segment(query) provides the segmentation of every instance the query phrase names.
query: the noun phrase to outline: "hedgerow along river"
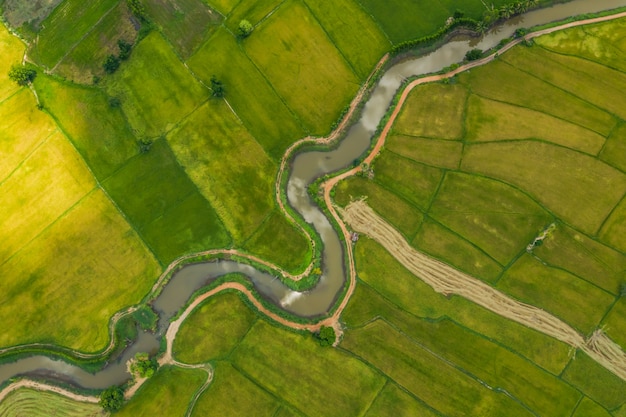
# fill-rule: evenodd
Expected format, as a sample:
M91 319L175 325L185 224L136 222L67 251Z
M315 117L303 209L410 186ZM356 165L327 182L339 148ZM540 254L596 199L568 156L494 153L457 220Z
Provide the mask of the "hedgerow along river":
M185 305L194 292L222 275L235 272L245 275L263 297L285 311L299 316L312 318L323 315L334 305L345 284L344 254L339 237L322 211L309 197L307 191L308 185L321 176L341 170L351 164L368 149L375 131L403 80L412 76L436 72L447 66L462 61L467 51L474 48L487 49L496 45L499 41L512 35L517 28L534 26L564 19L570 16L601 11L626 6L626 0L575 0L571 2L530 12L507 21L478 40L454 38L430 54L396 64L385 71L366 103L359 119L352 127L336 149L329 151L312 151L299 153L294 157L286 190L289 203L319 234L323 243L322 261L323 269L321 279L314 288L305 292L294 291L285 286L279 279L245 264L229 261L223 261L191 264L176 272L152 305L159 315L158 331L154 334L141 331L137 340L120 355L110 361L104 369L94 374L60 360L54 360L46 356L33 356L0 366L0 384L15 376L23 375L42 377L49 380L62 382L88 389L101 389L114 385L120 385L130 379L125 363L138 352L156 352L170 320L181 307Z

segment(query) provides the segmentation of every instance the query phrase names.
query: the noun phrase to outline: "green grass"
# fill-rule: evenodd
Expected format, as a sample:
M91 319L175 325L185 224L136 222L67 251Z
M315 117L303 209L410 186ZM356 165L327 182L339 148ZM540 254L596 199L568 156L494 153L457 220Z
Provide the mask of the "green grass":
M269 392L281 398L286 403L300 411L312 416L327 415L345 416L350 415L359 415L365 411L384 383L384 378L359 360L335 349L321 347L312 337L295 334L272 326L263 321L258 321L234 352L231 360L234 367Z
M524 255L509 268L497 285L499 289L519 300L544 309L555 315L585 334L590 334L596 327L615 299L612 295L567 272L545 266L530 255Z
M474 172L500 179L523 189L559 217L584 232L594 234L626 191L626 175L592 157L563 148L535 141L517 141L515 142L489 143L466 146L461 168L465 171Z
M422 251L451 265L475 277L491 283L495 282L501 274L503 269L501 265L487 254L459 235L454 233L428 218L423 224L420 230L411 243Z
M160 368L157 372L120 411L116 412L115 416L147 417L156 415L177 417L185 415L190 400L195 392L205 382L207 374L203 370L187 369L167 366Z
M437 417L436 413L418 401L395 383L388 383L374 401L365 415L367 417L386 417L409 416L432 417Z
M447 173L429 212L431 216L475 244L505 266L530 243L552 220L551 216L530 198L519 191L507 185L487 178L459 173Z
M607 136L616 123L616 117L598 108L576 96L528 74L508 64L502 60L496 60L488 65L473 69L460 75L459 79L462 83L471 85L472 92L480 96L494 100L529 108L570 122L598 133L603 136Z
M623 273L626 268L626 256L581 233L562 224L558 224L556 229L550 233L541 246L535 248L533 253L543 261L556 267L562 268L585 279L611 293L618 295L620 285L624 280Z
M10 34L3 23L0 22L0 49L2 52L3 59L0 63L0 102L1 102L20 88L18 85L8 78L8 73L12 65L20 64L25 49L24 45L15 37Z
M359 80L309 11L299 0L290 0L277 10L271 17L256 28L252 35L243 42L244 47L249 56L261 70L278 93L311 133L318 135L327 133L341 111L349 102L358 89Z
M295 271L304 270L311 260L311 254L308 240L303 233L298 230L296 226L290 223L281 211L277 209L273 211L244 245L244 249L267 261L274 263L289 271Z
M614 210L607 218L600 231L599 236L602 241L623 252L626 252L626 236L623 232L626 224L626 198L620 201L616 206Z
M374 16L391 41L395 44L408 40L414 39L436 31L439 27L443 26L446 20L451 14L439 1L423 0L403 0L395 2L392 8L386 3L376 0L359 0L364 8L370 15Z
M575 357L571 362L562 376L563 379L582 391L586 395L606 408L610 410L615 409L626 402L626 382L622 380L591 359L581 351L577 351Z
M225 23L228 28L233 34L237 35L240 21L244 19L248 20L252 25L256 26L264 19L270 15L276 8L280 7L285 0L266 0L262 1L250 0L240 0L230 14L229 14Z
M155 278L160 273L160 267L143 243L103 193L97 190L88 195L7 261L0 266L0 273L3 277L0 304L0 318L12 331L0 334L0 347L33 342L47 342L85 351L96 351L104 348L109 339L108 324L111 316L123 307L139 302L151 287ZM69 310L73 314L60 314Z
M449 416L482 415L499 416L525 416L531 414L511 398L490 390L475 379L459 370L412 339L396 331L385 322L378 320L361 329L353 330L346 334L342 342L342 347L351 351L380 370L399 384L437 410Z
M367 77L377 62L392 46L373 18L362 9L357 0L338 0L331 2L327 2L311 0L304 0L334 43L354 69L357 75L363 80Z
M468 101L466 124L467 133L465 139L476 142L488 142L518 139L535 139L550 142L594 155L598 153L605 143L605 138L600 134L562 119L531 109L471 95Z
M212 99L182 123L180 127L168 135L167 139L178 160L185 169L187 174L215 209L218 215L237 243L253 233L274 208L273 196L276 167L260 146L232 113L223 100Z
M120 99L122 108L134 130L140 138L160 136L173 128L184 118L192 112L210 96L209 91L195 79L178 59L171 47L158 32L154 31L144 39L134 48L130 58L113 76L108 77L107 88L110 95Z
M590 399L586 397L581 401L572 417L609 417L613 415L597 403Z
M241 0L207 0L208 5L216 10L223 15L228 15L231 11Z
M54 67L66 53L70 51L96 24L103 16L115 6L117 0L97 0L85 2L69 0L65 0L44 20L37 42L31 49L30 55L43 65L49 68Z
M351 200L359 199L363 196L367 196L367 204L379 213L384 213L386 219L405 235L409 239L413 237L417 232L423 220L423 213L414 206L402 199L392 192L384 188L372 181L361 177L355 177L339 183L336 189L335 201L339 204L343 206L347 205Z
M441 84L426 84L412 90L403 106L397 119L393 126L393 133L421 137L428 137L440 139L460 139L463 135L463 121L465 105L468 92L465 86L458 84L452 86Z
M0 162L0 184L39 146L57 129L53 121L44 113L37 109L35 100L29 89L22 89L9 98L0 103L0 131L2 155Z
M206 416L233 417L244 416L273 417L281 404L271 395L240 373L228 363L220 362L215 367L214 380L211 385L200 397L193 410L192 416Z
M388 150L410 159L416 162L440 168L455 169L459 166L461 159L463 147L462 143L456 141L440 140L429 138L420 138L409 136L391 134L386 141L385 148Z
M226 98L251 134L274 160L279 160L288 146L304 135L304 131L295 117L259 71L246 55L240 45L226 29L220 28L210 41L205 44L189 61L189 66L208 85L213 74L225 84Z
M626 124L622 123L613 131L606 142L606 143L599 155L600 159L609 164L623 171L626 171L626 158L623 156L626 155Z
M438 187L442 177L442 171L438 169L414 162L410 159L404 158L395 154L385 152L380 155L373 164L376 182L394 192L419 208L424 209L428 208L431 200Z
M362 237L357 244L355 256L359 278L399 308L419 317L435 319L447 317L457 323L505 346L509 349L522 355L552 373L560 373L567 363L569 347L554 339L504 318L460 297L447 298L437 293L403 267L376 242ZM357 294L351 304L367 306L379 304L370 292L362 291L363 296L360 300L357 286ZM358 319L346 319L349 325L358 325ZM371 317L377 314L377 308L372 307L373 314L365 317Z
M174 346L174 352L176 359L186 363L202 363L226 358L246 334L257 319L257 314L246 304L242 300L238 293L225 293L211 298L200 305L185 321L177 335Z
M0 404L0 414L4 417L19 417L23 416L36 417L50 417L52 412L56 415L67 417L94 417L107 415L99 405L74 401L63 396L53 393L34 390L33 389L21 388L8 395Z
M101 180L107 177L118 168L127 160L139 151L136 139L120 109L110 108L108 95L97 89L83 87L59 81L39 73L35 81L35 86L46 110L51 114L81 154L96 177Z
M216 30L221 21L221 16L210 8L202 0L149 0L144 3L149 16L158 24L164 35L173 45L180 56L184 59L188 58L197 48L206 39Z
M102 19L100 23L73 49L69 53L58 65L55 73L80 83L91 84L95 75L101 77L105 75L103 65L107 56L112 54L119 55L118 40L122 39L129 43L133 44L137 37L137 33L130 19L131 15L125 1L120 1L116 7Z
M622 296L614 305L610 311L602 321L602 326L609 337L621 346L626 346L626 297Z

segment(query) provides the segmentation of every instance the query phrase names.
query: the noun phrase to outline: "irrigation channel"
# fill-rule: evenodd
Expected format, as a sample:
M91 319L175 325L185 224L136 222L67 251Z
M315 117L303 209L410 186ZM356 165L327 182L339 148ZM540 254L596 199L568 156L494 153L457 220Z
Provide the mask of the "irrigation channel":
M110 360L103 370L92 374L79 367L41 355L21 359L15 362L0 365L0 385L16 376L37 377L86 389L102 389L115 384L120 385L129 380L126 362L138 352L156 352L173 316L186 304L194 292L225 274L236 272L248 277L262 297L284 310L295 315L312 319L323 316L335 305L346 284L346 276L343 245L328 219L308 195L307 186L321 176L339 171L349 166L369 149L373 136L399 87L409 77L436 72L447 66L462 61L467 51L474 48L488 49L497 45L500 40L511 36L517 28L534 26L564 19L570 16L601 11L626 6L626 0L576 0L530 12L506 22L479 39L453 38L430 54L396 64L387 69L363 107L359 120L349 128L346 136L336 148L330 151L308 151L296 154L292 161L286 192L289 203L318 233L323 243L322 261L323 273L317 285L308 291L300 292L289 289L280 279L246 264L228 260L191 264L176 272L152 304L159 317L157 333L141 332L136 340L117 357Z

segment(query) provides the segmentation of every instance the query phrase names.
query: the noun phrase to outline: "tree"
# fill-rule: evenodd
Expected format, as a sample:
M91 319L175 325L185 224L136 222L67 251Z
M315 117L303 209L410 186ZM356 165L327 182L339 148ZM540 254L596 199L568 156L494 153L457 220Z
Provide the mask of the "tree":
M145 23L147 20L145 7L141 1L142 0L127 0L127 4L132 14Z
M36 76L36 70L22 66L13 65L10 70L8 74L9 78L13 81L22 86L26 85L33 81Z
M115 412L119 410L122 406L124 401L124 394L122 388L118 386L111 386L105 390L101 393L99 403L102 408L106 411L111 412Z
M118 47L120 51L119 55L118 56L120 60L127 60L130 55L131 50L133 45L129 43L122 39L121 39L119 40L118 41Z
M238 36L243 39L250 35L250 33L254 30L253 26L248 20L244 19L240 21L238 29Z
M148 353L138 352L135 356L135 360L131 366L131 372L138 375L143 378L149 378L153 376L157 369L158 365L155 358L150 359Z
M476 48L471 50L466 53L465 58L469 61L473 61L481 58L482 54L482 50Z
M120 59L117 57L113 55L109 55L106 59L103 65L105 72L111 74L115 72L119 67L120 63Z
M333 328L328 326L322 326L319 332L316 336L321 346L331 346L335 342L336 338L335 332Z
M215 97L223 97L225 93L223 84L222 83L215 75L212 75L210 80L211 84L212 95Z

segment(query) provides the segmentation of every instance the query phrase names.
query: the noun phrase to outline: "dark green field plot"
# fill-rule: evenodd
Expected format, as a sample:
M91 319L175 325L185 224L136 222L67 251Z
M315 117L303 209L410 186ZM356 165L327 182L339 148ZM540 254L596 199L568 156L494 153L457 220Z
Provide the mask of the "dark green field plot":
M205 44L189 61L189 65L193 70L208 85L213 74L225 84L227 100L250 132L272 158L278 161L290 144L304 135L304 131L293 114L246 55L232 35L225 28L220 28L210 41Z
M176 338L174 346L174 352L177 359L186 363L201 363L224 358L234 349L257 319L257 314L241 300L241 296L236 293L224 293L209 299L196 309L185 321Z
M412 90L393 126L393 133L422 137L428 137L440 139L460 139L463 134L463 120L465 104L467 97L467 89L461 85L448 86L441 84L427 84ZM421 115L417 119L414 115Z
M376 63L390 48L391 44L372 17L363 10L357 0L336 0L331 2L311 0L304 0L334 43L361 79L365 79L372 70Z
M276 328L263 321L258 321L232 355L233 366L247 376L254 382L306 415L313 416L327 415L332 416L360 415L365 411L384 384L384 378L359 360L334 349L324 349L310 337L305 337Z
M179 55L183 58L189 57L198 46L217 28L221 21L221 16L200 0L149 0L145 2L146 9L150 17L160 26L163 33L174 46Z
M147 37L134 49L128 62L124 63L106 86L109 94L120 99L122 108L127 116L133 128L139 137L155 137L163 134L171 129L209 97L209 93L186 69L176 56L168 43L157 32L153 32Z
M359 80L350 67L308 9L298 0L291 0L282 5L271 17L256 28L252 35L243 42L245 50L266 76L268 80L311 133L319 135L327 133L340 112L351 100L359 85Z
M194 183L215 209L230 233L237 242L252 234L274 208L273 193L276 168L260 146L231 111L223 100L211 99L182 123L180 127L169 134L167 138L178 160Z
M447 173L429 212L437 220L475 244L503 265L507 264L553 220L551 216L530 198L514 188L500 182L486 178L459 173Z
M120 1L113 10L105 15L102 19L62 60L59 64L56 71L58 74L78 82L91 84L94 75L104 76L103 63L109 54L119 55L118 39L133 44L137 36L137 32L130 19L131 15L125 1Z
M505 292L522 301L544 309L550 312L585 334L589 334L599 323L614 300L614 296L573 275L558 269L547 267L529 255L525 255L518 260L506 272L502 279L498 284L498 288Z
M111 108L108 97L100 90L75 85L59 81L41 74L36 79L35 86L42 101L46 108L71 140L86 161L97 178L101 180L107 177L131 157L138 153L139 149L135 138L120 109Z
M213 382L207 391L202 394L194 408L192 416L202 417L206 416L227 417L235 417L244 416L273 417L281 404L272 395L244 376L229 364L224 362L219 362L216 367Z
M615 206L620 201L626 190L626 175L590 156L559 147L536 141L515 141L466 146L461 168L465 171L475 172L505 181L526 191L534 198L555 214L575 227L587 233L594 234Z
M138 230L163 264L167 264L175 258L186 253L224 246L230 242L230 237L211 206L201 195L178 164L167 143L163 138L153 144L149 152L137 156L130 161L103 184L111 196Z
M43 29L39 33L38 40L31 49L31 55L39 62L45 66L51 68L55 66L61 59L68 52L91 30L102 17L116 6L118 0L95 0L91 1L65 0L48 16L42 25Z
M121 410L115 413L116 416L148 417L155 416L179 417L184 415L188 407L188 402L208 377L205 371L193 369L184 369L167 366L160 369Z

